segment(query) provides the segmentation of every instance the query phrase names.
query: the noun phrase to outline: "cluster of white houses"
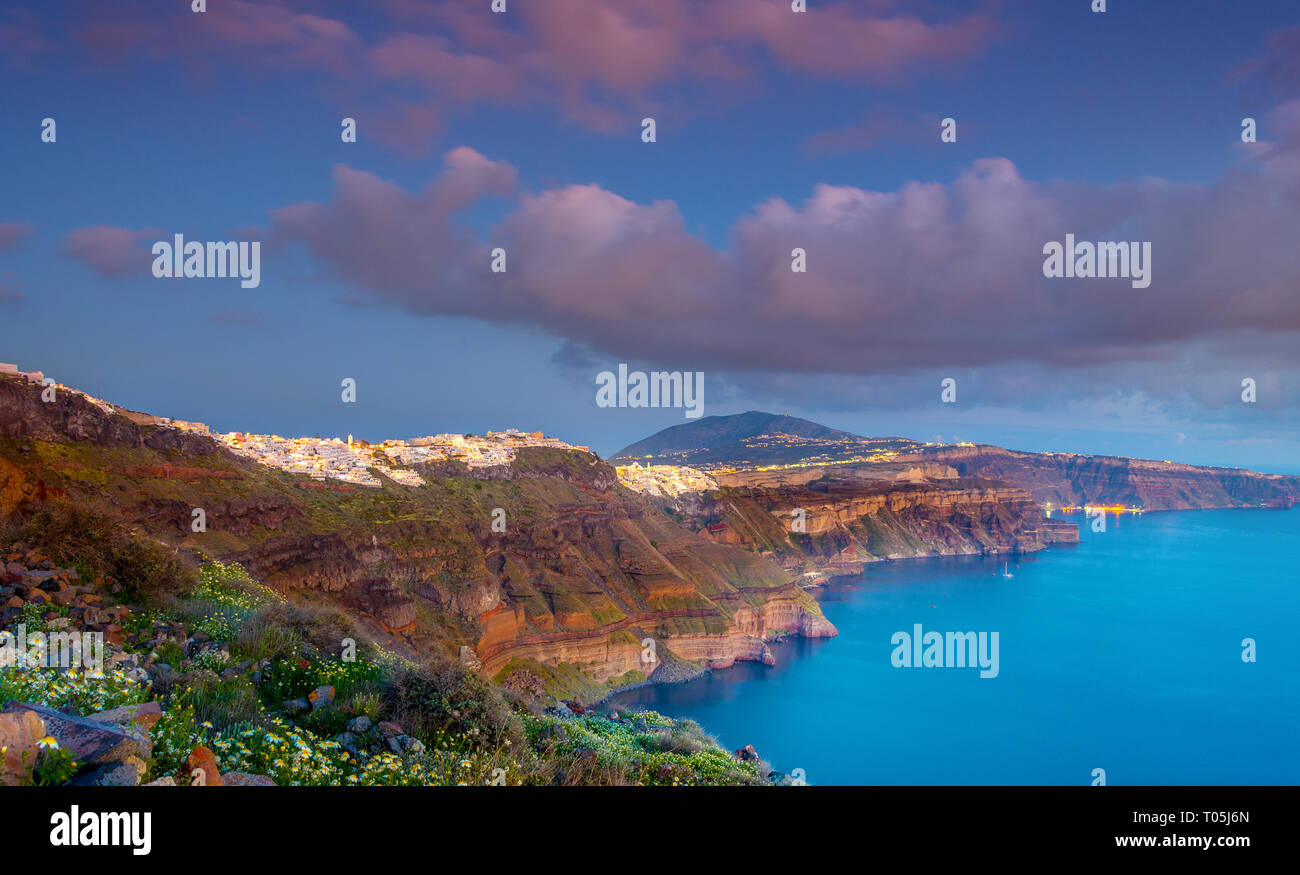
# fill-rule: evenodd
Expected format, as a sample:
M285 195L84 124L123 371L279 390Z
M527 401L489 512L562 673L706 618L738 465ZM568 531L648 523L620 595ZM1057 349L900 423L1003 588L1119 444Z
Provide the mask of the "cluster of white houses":
M31 382L40 383L44 381L45 377L44 372L38 371L24 372L19 370L17 364L7 363L0 363L0 374L21 377Z
M421 486L425 481L414 471L392 465L413 466L423 463L442 461L463 461L470 469L509 464L520 447L540 446L571 450L588 451L588 447L572 445L537 432L525 433L516 428L501 432L490 432L485 436L442 434L408 440L387 440L373 445L363 441L328 438L285 438L275 435L257 435L235 432L216 435L217 439L233 451L268 466L322 480L329 478L367 486L382 486L373 471L404 485Z
M620 481L629 488L641 493L656 496L673 497L686 492L699 492L717 489L718 485L714 479L698 469L686 466L660 465L643 466L635 462L630 465L617 467L616 472Z

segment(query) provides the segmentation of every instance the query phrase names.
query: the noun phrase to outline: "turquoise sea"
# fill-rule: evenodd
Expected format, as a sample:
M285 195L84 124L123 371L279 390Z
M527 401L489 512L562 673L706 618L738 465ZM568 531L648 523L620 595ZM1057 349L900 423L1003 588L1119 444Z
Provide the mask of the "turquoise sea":
M1010 560L1011 578L1002 577L1003 558L945 558L879 563L819 591L820 606L841 633L834 639L786 641L773 646L776 666L743 663L682 685L648 687L621 694L609 702L697 720L731 750L750 743L773 767L788 773L799 768L809 784L982 784L1087 785L1101 768L1109 785L1300 784L1300 513L1296 510L1185 511L1107 518L1106 532L1094 533L1079 515L1082 543ZM920 623L925 632L998 632L998 677L981 678L978 667L894 668L891 637ZM1256 663L1242 661L1244 638L1256 640Z

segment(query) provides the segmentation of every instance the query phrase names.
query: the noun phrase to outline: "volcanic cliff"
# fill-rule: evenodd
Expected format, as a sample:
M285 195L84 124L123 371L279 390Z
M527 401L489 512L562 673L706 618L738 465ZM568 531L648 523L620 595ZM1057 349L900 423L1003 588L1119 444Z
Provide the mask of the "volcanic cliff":
M978 445L934 448L898 457L899 461L942 463L951 466L962 476L1000 482L1029 492L1037 501L1076 506L1088 504L1166 510L1253 507L1289 507L1300 500L1300 476L1266 474L1235 468L1194 466L1172 462L1067 453L1033 453L1013 451L994 446Z
M830 636L836 631L787 571L756 553L714 541L675 522L662 508L620 485L613 469L592 454L545 448L521 448L511 465L473 471L448 465L419 470L425 485L372 488L309 480L236 456L209 437L174 428L152 417L98 405L75 392L60 391L52 404L41 401L39 386L4 376L0 381L0 515L19 514L46 501L71 501L98 509L135 534L244 565L252 574L295 599L328 601L347 610L409 652L436 647L455 652L496 678L524 668L566 691L598 692L603 685L641 680L666 663L726 666L737 660L771 660L766 642L781 635ZM204 510L206 531L192 531L195 508ZM504 511L505 531L492 530L496 512Z
M678 510L693 525L719 542L749 546L794 571L846 574L859 572L866 565L876 561L946 555L980 555L1036 552L1052 544L1078 542L1078 528L1071 522L1044 518L1040 505L1024 490L956 476L949 468L945 476L922 476L925 467L896 472L893 478L863 479L843 470L810 479L819 469L800 476L779 471L762 477L750 473L718 478L719 482L738 481L746 485L726 486L706 495L685 495L678 503Z

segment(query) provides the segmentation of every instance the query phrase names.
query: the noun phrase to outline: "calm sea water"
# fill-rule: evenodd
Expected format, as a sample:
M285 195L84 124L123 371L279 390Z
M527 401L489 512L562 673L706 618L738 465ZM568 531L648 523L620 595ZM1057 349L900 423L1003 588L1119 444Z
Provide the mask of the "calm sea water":
M1298 784L1300 776L1300 509L1174 512L1107 518L1107 532L1094 534L1080 515L1083 542L1011 561L1012 579L1001 577L1002 560L963 558L885 562L819 593L820 606L841 633L834 639L788 641L774 646L775 667L744 663L686 684L643 688L611 699L613 707L630 705L697 720L731 750L749 743L778 770L802 769L809 784L1090 784L1094 768L1105 769L1108 784ZM926 630L999 632L999 676L983 680L972 668L894 668L891 636L918 623ZM1255 638L1258 662L1243 663L1241 641Z

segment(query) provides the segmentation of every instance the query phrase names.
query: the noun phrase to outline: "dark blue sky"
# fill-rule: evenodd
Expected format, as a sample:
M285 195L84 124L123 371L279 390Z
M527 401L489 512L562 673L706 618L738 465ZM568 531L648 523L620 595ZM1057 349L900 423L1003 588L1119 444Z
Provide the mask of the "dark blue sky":
M386 437L519 426L609 451L683 419L680 410L599 409L593 375L627 361L634 367L705 371L707 415L765 408L863 432L1297 471L1297 238L1300 210L1300 12L1294 3L1112 2L1100 16L1084 1L810 4L802 17L777 0L511 1L504 16L480 2L212 2L202 15L182 3L9 3L0 14L0 356L129 407L232 429ZM1067 231L1098 239L1155 240L1151 289L1114 281L1044 281L1039 246ZM195 240L263 240L261 287L220 279L162 280L151 276L148 246L177 232ZM512 257L507 280L483 273L485 251L501 244ZM787 272L790 244L809 249L810 271L795 286ZM1239 142L1242 117L1259 120L1259 145ZM939 118L958 120L958 143L939 143ZM342 117L359 119L359 143L339 142ZM939 403L939 380L957 378L958 404ZM659 142L641 143L639 120L655 116ZM358 380L358 404L339 402L342 378ZM1241 378L1257 379L1259 402L1239 402ZM57 143L41 143L40 120L57 119Z

